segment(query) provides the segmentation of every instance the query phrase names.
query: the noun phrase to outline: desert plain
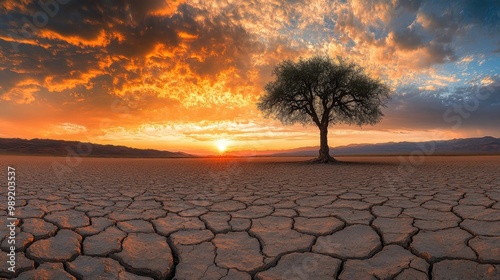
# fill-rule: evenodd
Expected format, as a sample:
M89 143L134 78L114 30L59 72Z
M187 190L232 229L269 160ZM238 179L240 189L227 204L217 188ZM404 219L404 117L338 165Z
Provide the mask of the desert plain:
M16 172L15 217L15 274L8 270L9 253L6 187L2 196L0 276L9 279L327 279L500 279L500 156L406 157L339 157L340 164L319 165L306 162L304 158L205 158L183 159L124 159L2 156L1 185L7 186L7 166L13 166Z

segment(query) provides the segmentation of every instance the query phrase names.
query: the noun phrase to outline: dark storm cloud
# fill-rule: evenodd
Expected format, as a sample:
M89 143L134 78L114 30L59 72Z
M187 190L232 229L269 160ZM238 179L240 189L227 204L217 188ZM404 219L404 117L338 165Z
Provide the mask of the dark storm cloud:
M197 73L201 75L217 74L219 71L228 67L245 70L249 68L249 55L253 53L263 51L262 44L253 41L250 35L242 26L232 24L231 19L223 15L211 16L204 11L192 7L188 5L181 5L178 10L183 12L173 18L177 22L184 22L182 31L193 35L197 38L192 39L189 45L190 51L200 54L205 54L203 60L191 58L186 60L186 63ZM205 19L203 22L199 23L192 20L197 15L203 15Z
M91 41L100 40L103 35L107 35L106 39L111 41L109 52L129 56L142 55L150 51L155 44L160 43L168 45L177 45L176 29L184 24L180 22L173 22L171 18L155 16L151 13L165 5L165 2L152 0L144 1L131 1L123 0L117 1L95 0L87 1L71 1L67 4L54 6L50 9L54 12L54 16L50 18L45 26L41 27L43 31L51 31L65 38L78 38L83 41ZM24 14L15 14L10 16L19 19L28 17L33 23L33 18L27 16L44 10L36 2L25 8ZM17 31L18 35L24 36L20 26L24 20L17 23L10 21L18 30L13 29L9 31ZM116 36L122 36L120 42ZM78 44L78 40L73 43Z
M477 0L471 1L463 0L463 6L464 4L463 12L467 20L469 20L474 23L486 26L490 28L498 30L500 22L500 2L496 0Z
M428 56L423 66L428 67L433 65L457 61L459 57L458 50L463 43L470 44L467 40L468 36L487 33L491 36L499 35L500 29L500 2L492 0L470 1L424 1L401 0L396 2L393 19L389 27L389 32L396 48L403 50L411 50L422 49L426 51Z
M401 7L406 9L412 12L417 12L420 7L422 3L422 0L399 0L396 7Z
M136 25L140 23L153 12L166 6L166 2L162 1L152 0L132 1L134 0L96 0L76 1L78 0L52 1L49 0L45 1L31 1L25 5L12 10L3 11L13 19L20 19L25 17L33 23L36 19L32 15L43 13L48 14L49 19L43 27L58 33L64 36L76 36L86 39L95 39L104 30L120 24L125 24ZM20 28L20 23L25 23L24 19L16 25Z
M27 79L38 81L38 85L50 88L50 85L61 83L68 79L79 79L82 74L90 72L96 69L96 65L101 57L101 51L97 49L87 49L83 50L77 46L63 44L58 47L46 48L41 46L26 44L22 46L22 52L17 52L12 51L10 44L0 40L0 46L3 50L7 50L5 57L2 62L5 68L0 75L0 80L2 87L1 95L15 87L17 83Z
M428 52L433 63L441 63L452 62L457 61L458 57L455 52L451 45L444 44L440 44L432 42L428 45Z
M498 28L500 21L500 2L496 0L443 0L441 1L427 0L417 1L420 3L419 8L421 12L432 18L432 29L438 29L453 28L453 25L461 25L461 26L473 24L478 26ZM400 4L403 6L408 6L408 4Z
M411 29L407 28L401 31L396 31L393 38L396 44L400 47L404 49L415 49L421 47L423 43L423 36L417 33L419 32L414 29Z
M1 31L8 31L9 35L19 38L29 38L38 37L39 30L51 30L63 36L75 36L87 40L96 39L102 30L103 15L96 5L96 1L71 1L65 4L60 4L55 1L39 1L47 5L41 5L35 1L31 1L20 8L19 7L11 10L5 10L0 14L2 21L9 27L5 30Z
M163 44L169 46L176 46L178 42L177 32L171 19L159 17L150 17L143 19L140 25L125 26L116 28L115 31L119 32L124 35L125 40L113 38L107 47L107 51L111 54L123 55L127 57L142 57L152 51L157 44Z
M184 3L177 6L175 12L165 14L165 9L169 8L166 2L153 0L143 1L122 0L118 1L97 0L71 1L66 4L50 7L54 13L43 27L30 29L33 22L31 15L44 10L35 1L25 6L16 5L9 11L4 10L0 13L2 30L0 30L0 49L3 57L11 57L2 61L3 67L13 71L6 71L0 78L3 85L1 95L16 86L16 82L25 79L34 79L50 91L64 91L64 83L70 88L75 88L75 81L80 79L88 91L102 82L108 93L114 90L120 90L128 83L142 82L145 60L160 44L168 52L176 55L175 60L151 58L166 67L173 67L179 63L184 63L194 74L215 77L220 71L232 67L244 77L250 63L247 55L262 49L260 44L254 42L243 27L233 23L231 19L222 14L216 15ZM25 30L34 31L28 37L23 32L24 17L30 21ZM13 43L6 38L22 39L17 42L19 51L12 47ZM179 34L185 34L187 38L181 38Z
M24 80L23 79L22 75L18 75L20 74L12 71L13 70L7 69L4 69L0 70L0 77L3 77L2 78L0 86L1 91L0 92L0 96L3 92L7 91L16 86L16 84L22 80Z
M392 128L397 127L401 128L426 130L431 129L473 129L498 130L498 123L491 120L500 120L500 77L496 77L491 84L484 86L468 86L453 88L443 88L431 91L427 90L421 90L415 87L408 87L398 90L398 93L394 94L391 102L384 111L385 117L382 125Z

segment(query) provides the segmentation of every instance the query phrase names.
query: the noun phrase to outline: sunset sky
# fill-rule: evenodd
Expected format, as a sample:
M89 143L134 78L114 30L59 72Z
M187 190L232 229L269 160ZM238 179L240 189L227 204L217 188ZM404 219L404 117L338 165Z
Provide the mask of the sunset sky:
M284 126L278 121L262 117L255 104L264 91L264 85L272 79L272 68L281 60L318 55L343 56L362 65L371 76L380 78L393 89L392 100L384 110L385 118L374 127L339 126L330 128L329 145L336 146L357 143L374 143L394 141L418 141L483 136L500 137L500 1L354 0L350 1L306 0L223 0L206 1L120 0L41 0L44 6L30 0L5 0L0 2L0 137L41 138L72 140L213 155L222 142L229 150L254 152L320 145L317 127Z

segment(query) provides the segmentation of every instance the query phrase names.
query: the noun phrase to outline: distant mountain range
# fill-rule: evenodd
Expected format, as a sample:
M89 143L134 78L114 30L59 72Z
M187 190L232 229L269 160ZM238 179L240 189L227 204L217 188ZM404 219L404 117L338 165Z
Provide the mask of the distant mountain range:
M60 156L74 155L73 152L82 156L103 157L151 158L175 158L196 157L193 155L181 152L173 152L150 149L139 149L122 146L94 144L75 141L70 141L43 139L32 139L30 140L14 138L0 138L0 154L21 155L37 155Z
M414 152L419 152L428 155L500 155L500 138L487 136L480 138L471 138L447 140L419 142L393 142L378 144L355 144L331 148L329 153L333 156L358 156L393 155L409 155ZM318 156L319 147L306 147L290 150L269 152L266 156L313 157Z
M83 156L100 157L150 158L175 158L198 157L191 154L180 152L163 151L151 149L139 149L122 146L94 144L75 141L70 141L43 139L33 139L29 140L14 138L0 138L0 154L25 155L66 156L71 153L76 153ZM416 142L393 142L378 144L355 144L331 148L329 153L333 156L365 156L408 155L414 152L421 153L428 155L500 155L500 138L488 137L458 139L438 141ZM317 157L319 147L305 147L288 150L261 152L258 156L291 157ZM89 147L91 150L89 154Z

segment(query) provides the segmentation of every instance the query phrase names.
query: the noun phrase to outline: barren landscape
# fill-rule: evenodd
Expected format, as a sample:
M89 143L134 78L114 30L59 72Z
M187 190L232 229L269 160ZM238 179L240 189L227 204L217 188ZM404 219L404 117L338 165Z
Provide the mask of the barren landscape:
M305 162L305 158L261 158L149 159L115 159L2 156L2 179L7 182L7 166L14 166L16 175L16 274L17 279L143 279L430 279L500 279L500 156L462 157L342 157L339 164L318 165ZM8 270L8 236L1 243L1 276L9 278L15 277ZM5 210L1 220L2 236L9 235ZM2 209L7 210L6 196L2 195Z

